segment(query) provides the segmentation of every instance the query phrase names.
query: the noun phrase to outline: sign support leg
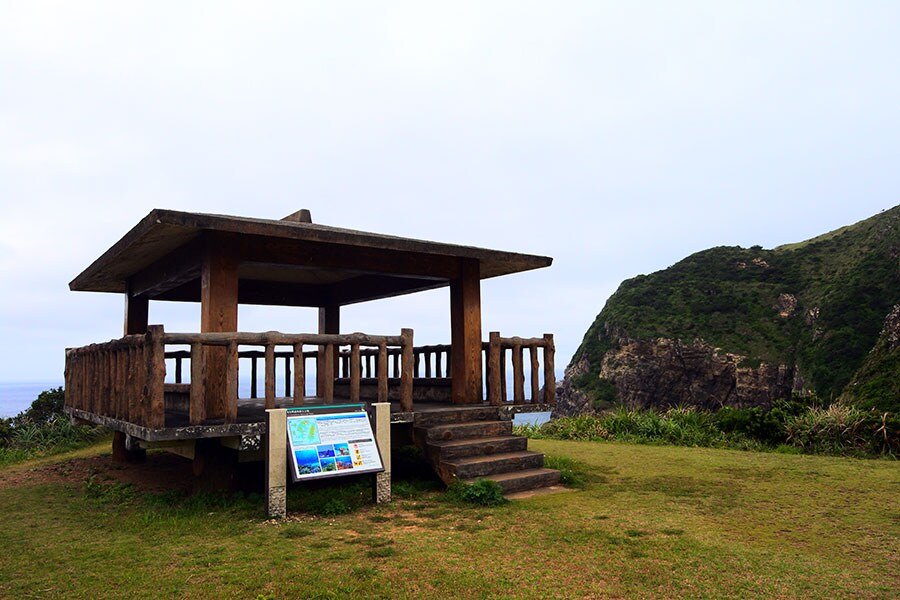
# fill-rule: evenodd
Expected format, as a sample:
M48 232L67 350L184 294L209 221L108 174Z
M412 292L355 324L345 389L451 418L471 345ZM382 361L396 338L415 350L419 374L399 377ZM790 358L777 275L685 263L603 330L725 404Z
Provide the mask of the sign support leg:
M287 466L287 444L286 425L287 411L283 409L270 409L266 411L267 431L265 443L266 455L266 479L265 486L266 508L267 515L271 518L286 518L286 488Z
M391 443L390 420L390 402L383 403L372 403L372 407L374 415L374 431L379 450L382 463L384 467L384 472L376 473L373 493L375 502L380 503L391 502Z

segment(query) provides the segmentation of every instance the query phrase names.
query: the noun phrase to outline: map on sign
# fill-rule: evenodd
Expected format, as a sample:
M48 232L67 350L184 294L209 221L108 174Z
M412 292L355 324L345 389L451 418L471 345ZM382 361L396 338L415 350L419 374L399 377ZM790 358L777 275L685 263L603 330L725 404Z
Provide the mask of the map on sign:
M316 420L315 418L297 418L293 419L289 419L288 422L291 438L297 445L309 445L318 444L320 440Z
M324 412L320 415L307 410L293 416L289 411L287 418L287 430L293 477L295 481L314 478L377 472L384 470L380 455L367 413L361 410L350 412Z

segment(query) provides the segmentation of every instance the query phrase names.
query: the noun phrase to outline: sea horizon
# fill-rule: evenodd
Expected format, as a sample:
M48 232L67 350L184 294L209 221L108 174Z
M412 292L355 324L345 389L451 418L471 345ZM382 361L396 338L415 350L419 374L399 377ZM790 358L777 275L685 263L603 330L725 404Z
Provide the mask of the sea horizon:
M31 405L41 392L64 386L63 380L39 381L0 382L0 418L6 418L13 417L25 410Z

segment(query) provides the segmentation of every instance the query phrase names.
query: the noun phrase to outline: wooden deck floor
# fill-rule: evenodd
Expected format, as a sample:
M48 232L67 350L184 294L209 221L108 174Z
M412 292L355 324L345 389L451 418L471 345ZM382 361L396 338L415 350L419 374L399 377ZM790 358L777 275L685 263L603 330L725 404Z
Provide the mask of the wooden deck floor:
M146 441L160 441L217 437L250 436L265 434L265 399L239 399L236 423L227 424L222 421L209 421L199 425L191 425L186 411L167 408L165 415L165 428L152 429L125 421L76 409L65 408L71 417L108 427ZM453 410L463 407L489 406L486 402L473 404L457 405L447 402L416 402L413 412L402 412L398 402L391 402L391 423L414 423L416 413ZM510 419L517 413L551 411L553 407L545 404L515 404L508 402L501 405L501 416ZM349 398L336 398L330 402L325 402L320 397L306 397L302 405L308 407L349 404ZM294 408L293 398L278 397L275 402L277 408Z

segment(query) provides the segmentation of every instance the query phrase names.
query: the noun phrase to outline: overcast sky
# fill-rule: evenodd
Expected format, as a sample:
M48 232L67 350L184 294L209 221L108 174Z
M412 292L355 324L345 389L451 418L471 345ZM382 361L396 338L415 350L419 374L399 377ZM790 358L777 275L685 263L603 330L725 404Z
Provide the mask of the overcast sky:
M571 2L333 3L44 2L0 0L0 381L62 381L64 349L121 336L122 296L68 292L68 283L154 207L275 218L309 207L316 222L377 232L553 256L553 267L483 283L483 330L528 337L555 332L562 370L590 324L621 280L667 267L690 253L717 245L772 246L805 239L870 216L900 202L900 35L900 2ZM344 309L343 330L393 334L411 325L419 343L449 342L449 291L436 291ZM316 313L307 309L240 309L241 330L313 331ZM151 302L151 322L163 322L170 331L197 331L199 307Z

